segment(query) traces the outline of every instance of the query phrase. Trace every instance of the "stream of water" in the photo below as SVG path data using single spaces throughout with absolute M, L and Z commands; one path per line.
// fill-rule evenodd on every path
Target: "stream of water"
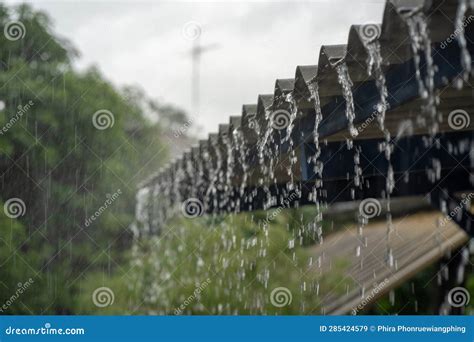
M 458 32 L 456 37 L 461 51 L 461 64 L 464 70 L 463 77 L 463 81 L 467 81 L 471 73 L 472 65 L 472 61 L 471 56 L 467 48 L 467 42 L 465 36 L 465 32 L 464 27 L 466 19 L 466 15 L 468 7 L 474 10 L 474 3 L 472 0 L 469 5 L 467 0 L 458 0 L 459 2 L 456 15 L 455 26 L 455 32 Z
M 439 123 L 442 119 L 437 116 L 437 111 L 436 107 L 439 102 L 439 99 L 435 91 L 434 82 L 434 77 L 436 70 L 433 61 L 431 46 L 431 41 L 428 29 L 427 19 L 424 13 L 418 10 L 413 12 L 403 13 L 403 17 L 408 27 L 416 73 L 415 73 L 418 84 L 419 95 L 424 101 L 423 111 L 426 115 L 417 117 L 419 126 L 428 127 L 431 135 L 435 135 L 439 130 Z M 424 65 L 421 65 L 421 56 L 424 56 Z M 422 69 L 425 70 L 425 76 L 422 75 Z
M 345 112 L 348 120 L 348 127 L 350 135 L 353 138 L 357 136 L 358 132 L 354 125 L 355 114 L 354 101 L 352 91 L 353 83 L 350 77 L 347 66 L 345 62 L 342 62 L 336 66 L 336 70 L 338 75 L 338 81 L 342 88 L 342 92 L 344 99 L 346 103 L 346 108 Z

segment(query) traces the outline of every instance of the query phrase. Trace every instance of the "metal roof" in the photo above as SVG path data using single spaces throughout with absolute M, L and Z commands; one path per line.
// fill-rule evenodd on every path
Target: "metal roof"
M 347 45 L 322 45 L 317 66 L 297 66 L 294 79 L 276 79 L 273 94 L 259 95 L 256 104 L 243 105 L 240 126 L 243 131 L 248 147 L 254 147 L 262 130 L 268 125 L 268 113 L 281 109 L 289 111 L 289 104 L 285 97 L 290 93 L 295 100 L 297 115 L 295 123 L 298 127 L 295 144 L 313 140 L 314 113 L 314 100 L 311 89 L 317 86 L 323 119 L 319 126 L 320 139 L 343 140 L 348 137 L 344 100 L 341 87 L 338 80 L 337 66 L 345 63 L 354 86 L 352 90 L 355 106 L 355 124 L 363 122 L 373 113 L 373 109 L 379 99 L 373 76 L 367 76 L 367 49 L 365 45 L 368 38 L 379 42 L 389 96 L 387 100 L 390 107 L 386 117 L 386 125 L 393 137 L 397 132 L 401 120 L 415 116 L 423 104 L 418 95 L 418 86 L 414 78 L 413 59 L 409 29 L 405 16 L 421 11 L 427 19 L 429 34 L 433 47 L 433 57 L 438 69 L 434 79 L 436 88 L 441 90 L 439 111 L 445 113 L 457 108 L 461 105 L 467 110 L 471 108 L 470 90 L 466 87 L 461 91 L 451 87 L 449 81 L 454 79 L 462 73 L 459 50 L 456 43 L 444 49 L 439 48 L 439 43 L 447 39 L 456 29 L 454 25 L 458 1 L 387 1 L 382 24 L 353 25 L 350 30 Z M 383 136 L 376 124 L 371 124 L 357 139 L 365 139 Z M 451 130 L 445 119 L 441 124 L 440 132 Z M 415 128 L 415 134 L 428 133 L 421 128 Z M 240 120 L 233 116 L 230 123 L 232 127 Z M 466 36 L 471 37 L 472 30 L 467 26 Z M 287 132 L 281 131 L 276 133 L 281 139 Z M 287 146 L 283 146 L 280 150 L 284 153 Z M 458 101 L 453 101 L 452 97 L 457 97 Z M 472 43 L 467 47 L 472 50 Z

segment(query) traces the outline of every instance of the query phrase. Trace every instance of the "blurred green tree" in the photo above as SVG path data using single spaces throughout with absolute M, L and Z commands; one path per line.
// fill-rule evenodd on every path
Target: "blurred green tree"
M 172 126 L 186 121 L 186 114 L 182 111 L 147 98 L 143 91 L 132 86 L 119 91 L 104 78 L 95 67 L 80 73 L 73 68 L 73 60 L 80 55 L 70 43 L 54 34 L 48 16 L 25 5 L 12 8 L 0 4 L 0 152 L 1 199 L 5 202 L 13 198 L 24 202 L 24 210 L 19 217 L 0 216 L 0 281 L 0 306 L 15 292 L 17 284 L 32 278 L 35 282 L 27 292 L 34 296 L 34 300 L 14 301 L 5 313 L 73 313 L 80 281 L 86 272 L 128 272 L 124 266 L 124 252 L 131 246 L 131 233 L 129 227 L 134 217 L 134 199 L 138 183 L 159 167 L 167 157 L 168 140 L 163 139 L 163 125 Z

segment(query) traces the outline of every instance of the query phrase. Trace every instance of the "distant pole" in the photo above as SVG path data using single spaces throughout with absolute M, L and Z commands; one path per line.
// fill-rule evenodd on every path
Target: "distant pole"
M 193 45 L 191 53 L 192 59 L 192 69 L 191 92 L 191 104 L 193 115 L 199 115 L 200 105 L 200 56 L 202 52 L 200 42 L 200 38 L 199 36 L 193 41 Z
M 200 41 L 201 33 L 201 28 L 197 26 L 193 28 L 193 34 L 191 37 L 190 33 L 188 39 L 192 41 L 191 57 L 192 61 L 191 82 L 191 108 L 194 116 L 198 115 L 200 110 L 200 79 L 201 55 L 206 52 L 214 49 L 218 48 L 218 44 L 210 44 L 205 46 L 201 45 Z

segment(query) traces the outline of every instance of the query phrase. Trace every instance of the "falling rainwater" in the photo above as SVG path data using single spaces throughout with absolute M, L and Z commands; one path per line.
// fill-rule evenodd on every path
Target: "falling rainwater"
M 290 111 L 284 110 L 281 114 L 284 119 L 284 124 L 278 132 L 279 136 L 279 140 L 284 152 L 288 157 L 288 165 L 286 168 L 286 172 L 289 177 L 285 187 L 281 192 L 280 196 L 280 202 L 284 203 L 284 206 L 289 208 L 291 206 L 297 208 L 301 197 L 301 186 L 300 182 L 295 182 L 294 175 L 294 168 L 298 161 L 296 154 L 295 143 L 293 135 L 295 126 L 294 123 L 297 117 L 298 112 L 296 100 L 293 96 L 293 92 L 290 92 L 284 97 L 284 101 L 289 105 L 285 106 Z M 300 216 L 300 228 L 298 229 L 294 228 L 294 236 L 299 238 L 299 244 L 303 245 L 303 236 L 310 231 L 303 222 L 302 216 Z M 294 245 L 290 239 L 289 243 Z M 295 253 L 292 258 L 296 258 Z M 278 149 L 274 152 L 278 152 Z
M 234 158 L 233 141 L 233 137 L 227 133 L 222 135 L 223 143 L 225 145 L 226 165 L 225 177 L 223 191 L 223 200 L 220 206 L 228 211 L 233 211 L 234 203 L 232 202 L 233 200 L 234 189 L 232 179 L 233 179 L 235 163 Z
M 290 180 L 287 185 L 287 190 L 290 191 L 294 189 L 295 181 L 294 183 L 293 166 L 297 163 L 296 150 L 295 152 L 293 137 L 294 123 L 296 119 L 298 111 L 296 102 L 293 96 L 293 92 L 289 92 L 285 98 L 285 102 L 289 103 L 290 109 L 290 115 L 288 119 L 288 125 L 286 128 L 286 136 L 284 141 L 289 143 L 289 148 L 288 152 L 290 156 L 289 159 L 290 162 L 287 170 L 289 177 L 290 175 Z
M 270 184 L 272 179 L 273 159 L 272 146 L 274 146 L 273 141 L 269 139 L 272 138 L 274 132 L 273 121 L 276 119 L 272 117 L 273 113 L 269 108 L 265 108 L 265 117 L 266 127 L 263 128 L 258 136 L 257 148 L 259 167 L 262 174 L 259 180 L 259 184 L 263 189 L 266 199 L 263 205 L 264 210 L 270 208 L 273 204 L 270 188 Z
M 459 0 L 456 16 L 455 24 L 457 36 L 457 40 L 461 51 L 461 64 L 464 70 L 463 78 L 466 82 L 470 76 L 471 70 L 471 56 L 467 48 L 467 44 L 466 40 L 464 27 L 466 18 L 465 17 L 468 7 L 467 0 Z M 470 7 L 474 8 L 472 2 Z
M 322 202 L 318 195 L 318 190 L 322 187 L 323 183 L 322 182 L 323 162 L 319 160 L 321 153 L 321 148 L 319 138 L 319 126 L 323 119 L 319 94 L 319 89 L 317 81 L 314 79 L 309 82 L 308 87 L 310 94 L 310 101 L 312 101 L 315 114 L 314 116 L 313 139 L 314 148 L 315 152 L 308 162 L 312 162 L 315 178 L 310 200 L 314 201 L 316 206 L 316 214 L 314 220 L 311 225 L 312 230 L 316 233 L 316 237 L 320 244 L 324 243 L 322 226 L 323 216 L 321 203 Z M 317 262 L 321 262 L 320 258 Z
M 375 39 L 370 41 L 366 41 L 365 44 L 366 50 L 368 54 L 368 58 L 367 63 L 368 69 L 367 71 L 369 76 L 374 76 L 376 84 L 380 97 L 380 99 L 376 107 L 377 114 L 377 118 L 381 129 L 386 135 L 388 134 L 385 128 L 385 115 L 388 108 L 388 104 L 387 100 L 388 96 L 388 91 L 386 85 L 386 81 L 385 76 L 382 69 L 382 58 L 380 48 L 380 43 Z
M 350 77 L 346 63 L 343 62 L 336 67 L 338 75 L 338 81 L 342 88 L 344 98 L 346 102 L 346 116 L 348 120 L 348 125 L 351 138 L 354 138 L 360 133 L 355 127 L 353 123 L 355 116 L 355 109 L 352 91 L 353 83 Z M 360 161 L 360 150 L 355 148 L 354 159 L 354 185 L 357 187 L 361 185 L 361 181 L 362 171 L 359 165 Z M 361 218 L 358 230 L 359 237 L 359 241 L 363 241 L 363 235 L 362 235 L 365 219 Z M 346 140 L 348 149 L 353 149 L 354 144 L 352 139 L 349 138 Z M 360 256 L 362 245 L 359 245 L 356 250 L 356 256 Z M 354 198 L 355 191 L 352 188 L 351 193 L 352 198 Z M 379 61 L 368 61 L 374 63 Z M 384 99 L 385 102 L 386 95 Z
M 208 169 L 210 172 L 210 179 L 208 187 L 205 194 L 207 198 L 212 198 L 212 206 L 214 209 L 216 213 L 219 207 L 218 198 L 219 188 L 221 183 L 222 173 L 222 157 L 220 147 L 218 144 L 217 139 L 210 139 L 209 151 L 207 151 L 209 157 L 208 160 Z M 213 153 L 209 152 L 213 151 Z
M 309 85 L 310 94 L 311 94 L 310 100 L 312 100 L 314 104 L 315 116 L 315 121 L 313 131 L 313 142 L 315 146 L 315 152 L 312 158 L 314 169 L 315 174 L 319 179 L 316 179 L 315 183 L 315 187 L 317 188 L 322 186 L 322 181 L 318 181 L 322 178 L 323 167 L 323 163 L 319 159 L 321 152 L 320 144 L 319 139 L 319 126 L 323 119 L 319 95 L 319 90 L 317 81 L 313 80 Z
M 346 108 L 345 112 L 348 120 L 348 124 L 349 130 L 351 137 L 355 137 L 358 135 L 358 131 L 354 126 L 353 122 L 355 118 L 355 113 L 354 102 L 352 92 L 353 83 L 350 77 L 347 66 L 345 62 L 342 62 L 336 66 L 336 70 L 338 75 L 338 81 L 342 88 L 342 92 L 344 99 L 346 103 Z
M 247 186 L 248 173 L 248 169 L 246 152 L 247 148 L 245 142 L 242 132 L 240 128 L 233 130 L 232 140 L 233 138 L 233 145 L 236 151 L 237 155 L 237 160 L 240 165 L 242 172 L 240 183 L 238 201 L 244 196 L 246 186 Z M 236 210 L 240 210 L 240 201 L 236 206 Z
M 380 33 L 377 26 L 375 31 L 376 35 L 374 35 L 369 39 L 364 40 L 364 44 L 368 55 L 367 63 L 369 76 L 374 76 L 376 85 L 380 98 L 376 108 L 377 117 L 379 126 L 383 133 L 386 141 L 380 145 L 381 149 L 384 153 L 388 164 L 387 168 L 386 189 L 386 209 L 387 231 L 386 238 L 387 244 L 386 259 L 389 266 L 393 267 L 394 263 L 390 239 L 393 229 L 391 210 L 391 194 L 395 186 L 395 182 L 393 168 L 391 162 L 391 157 L 394 147 L 391 141 L 391 135 L 389 131 L 385 126 L 386 111 L 389 109 L 388 97 L 388 93 L 385 76 L 382 69 L 382 60 L 380 44 L 377 38 Z
M 196 191 L 195 196 L 198 197 L 198 195 L 204 193 L 205 191 L 206 184 L 205 167 L 205 163 L 201 157 L 197 156 L 193 159 L 196 164 L 196 174 L 195 187 Z
M 148 187 L 144 187 L 137 192 L 136 199 L 136 208 L 135 212 L 137 221 L 142 225 L 136 229 L 140 230 L 134 234 L 138 234 L 141 232 L 150 232 L 150 220 L 148 208 L 149 203 L 150 199 L 150 190 Z
M 426 16 L 423 12 L 418 9 L 414 11 L 406 13 L 401 13 L 408 27 L 415 68 L 415 73 L 418 84 L 418 88 L 419 94 L 424 101 L 423 111 L 428 114 L 429 124 L 428 128 L 432 135 L 436 134 L 439 129 L 436 106 L 439 100 L 436 94 L 434 84 L 435 68 L 431 51 L 431 43 Z M 421 57 L 423 53 L 425 63 L 424 67 L 426 74 L 424 78 L 422 76 L 421 67 Z M 426 122 L 422 117 L 418 117 L 420 126 L 426 126 Z

